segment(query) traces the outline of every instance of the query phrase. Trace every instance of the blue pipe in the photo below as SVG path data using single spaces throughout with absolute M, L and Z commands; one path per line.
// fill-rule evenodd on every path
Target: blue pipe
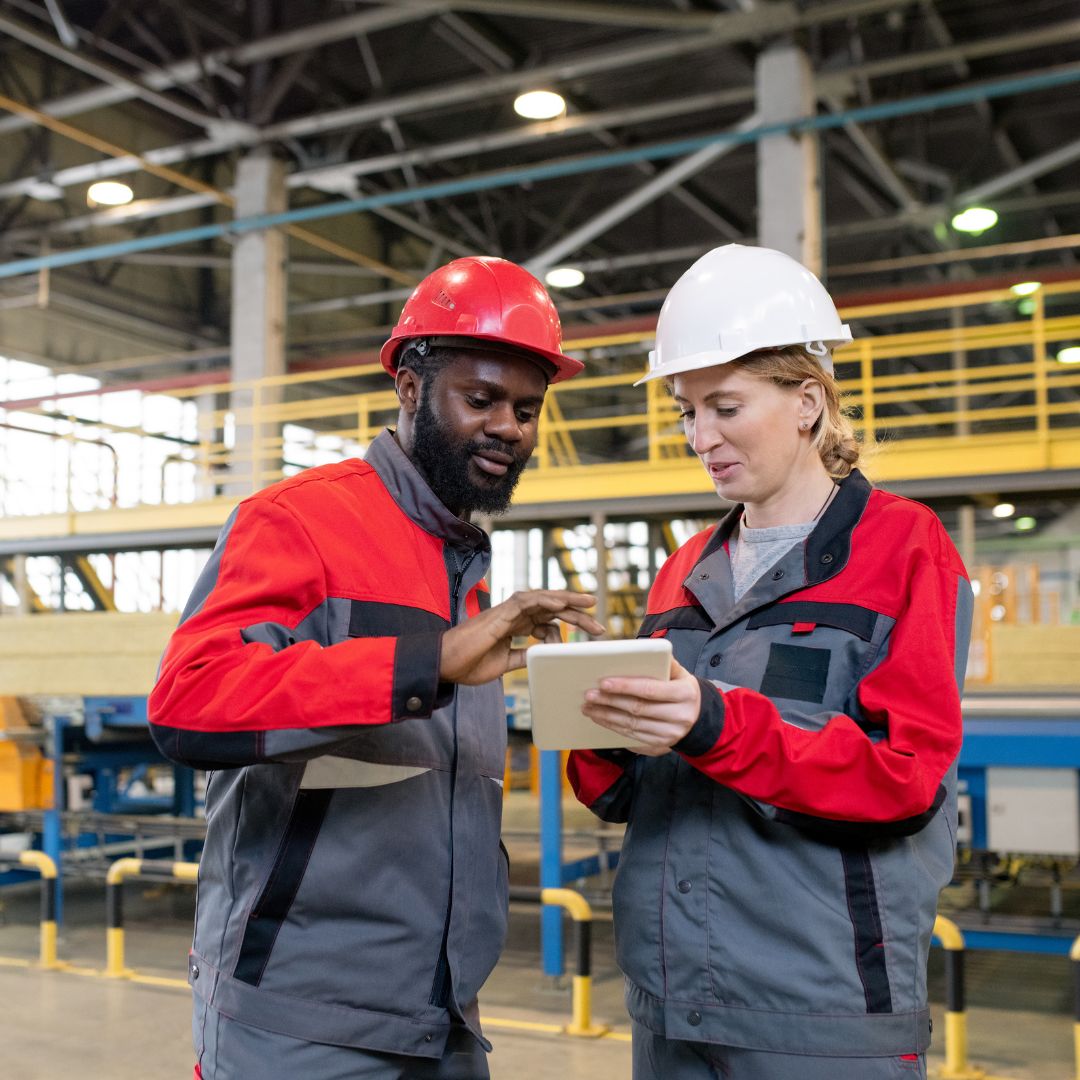
M 660 160 L 684 156 L 711 145 L 752 143 L 773 135 L 833 129 L 852 123 L 882 120 L 995 98 L 1053 88 L 1080 82 L 1080 65 L 1071 65 L 1051 72 L 1006 79 L 879 104 L 859 107 L 842 113 L 810 116 L 760 126 L 744 131 L 728 131 L 620 151 L 503 170 L 452 181 L 441 182 L 376 195 L 238 219 L 119 242 L 98 245 L 0 264 L 0 279 L 139 252 L 163 248 L 301 222 L 319 220 L 393 206 L 615 168 L 647 160 Z

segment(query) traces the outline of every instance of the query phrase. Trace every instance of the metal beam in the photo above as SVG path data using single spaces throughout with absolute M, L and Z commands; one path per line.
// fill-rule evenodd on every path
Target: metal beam
M 641 46 L 591 51 L 563 61 L 492 79 L 471 79 L 448 87 L 393 97 L 352 109 L 297 119 L 286 134 L 276 128 L 263 131 L 256 137 L 265 140 L 349 126 L 458 102 L 479 100 L 520 87 L 535 78 L 560 81 L 637 64 L 659 61 L 714 47 L 718 38 L 701 35 L 693 42 L 684 37 L 666 37 Z M 949 63 L 958 58 L 974 58 L 1057 44 L 1080 37 L 1080 18 L 1026 33 L 1012 34 L 951 48 L 931 50 L 863 64 L 817 76 L 821 94 L 839 94 L 855 79 L 907 72 Z M 27 195 L 39 198 L 47 197 L 50 184 L 56 189 L 138 171 L 139 163 L 133 159 L 116 159 L 60 170 L 46 180 L 38 174 L 0 184 L 0 198 Z M 145 151 L 143 158 L 156 164 L 167 165 L 221 153 L 251 144 L 252 134 L 247 125 L 222 123 L 212 138 Z M 742 101 L 752 101 L 754 91 L 750 86 L 720 93 L 738 95 Z M 379 159 L 385 169 L 398 168 L 402 163 L 397 154 Z M 571 129 L 577 118 L 551 123 L 550 130 Z M 607 112 L 593 116 L 609 126 L 617 123 Z M 533 125 L 531 129 L 543 135 L 549 126 Z M 232 56 L 256 45 L 230 50 Z M 412 163 L 423 164 L 423 157 L 410 156 Z M 7 120 L 0 120 L 0 131 L 4 131 Z M 337 165 L 326 172 L 328 181 Z M 501 148 L 496 140 L 490 148 Z
M 958 194 L 955 198 L 956 205 L 973 203 L 1019 186 L 1080 159 L 1080 138 L 1040 156 L 1029 160 L 1022 165 L 978 184 Z
M 1071 64 L 1045 72 L 971 84 L 959 88 L 861 107 L 840 115 L 814 115 L 743 130 L 736 129 L 637 148 L 473 175 L 462 179 L 431 184 L 418 189 L 389 192 L 369 197 L 294 209 L 283 213 L 212 224 L 155 236 L 148 236 L 0 264 L 0 277 L 12 277 L 46 268 L 90 262 L 136 251 L 161 249 L 220 236 L 339 216 L 389 206 L 405 205 L 427 198 L 443 198 L 451 195 L 516 186 L 522 183 L 588 173 L 628 165 L 641 160 L 661 160 L 689 155 L 694 157 L 650 182 L 657 183 L 698 166 L 697 152 L 710 161 L 709 153 L 719 157 L 718 146 L 744 144 L 787 131 L 795 133 L 841 127 L 846 121 L 876 121 L 948 108 L 975 100 L 1014 95 L 1080 83 L 1080 64 Z
M 585 244 L 633 214 L 731 150 L 737 144 L 730 142 L 707 145 L 677 162 L 590 220 L 578 226 L 557 242 L 528 260 L 526 267 L 535 274 L 539 274 L 559 262 L 564 256 L 577 251 Z M 759 122 L 758 114 L 752 114 L 736 125 L 733 131 L 745 133 L 755 128 Z
M 126 94 L 128 99 L 138 98 L 175 117 L 207 130 L 220 122 L 220 118 L 193 109 L 169 98 L 106 64 L 91 58 L 39 33 L 31 27 L 6 15 L 0 15 L 0 31 L 21 42 L 49 56 Z
M 454 10 L 496 14 L 503 17 L 538 18 L 606 26 L 621 26 L 646 29 L 683 31 L 690 33 L 711 33 L 722 27 L 728 33 L 744 34 L 750 37 L 783 33 L 863 15 L 874 14 L 909 5 L 910 0 L 840 0 L 816 5 L 816 9 L 800 10 L 796 4 L 783 0 L 749 10 L 734 12 L 673 11 L 638 5 L 584 2 L 586 0 L 452 0 Z M 403 7 L 419 4 L 424 0 L 394 0 Z
M 346 39 L 358 33 L 368 33 L 417 20 L 447 5 L 435 0 L 404 7 L 388 6 L 383 9 L 358 13 L 310 26 L 305 26 L 234 47 L 211 50 L 201 60 L 189 58 L 154 70 L 123 84 L 104 78 L 108 86 L 44 102 L 36 106 L 43 112 L 58 117 L 69 116 L 141 97 L 145 94 L 193 82 L 201 78 L 204 70 L 217 75 L 227 64 L 248 65 Z M 7 17 L 0 17 L 0 29 L 8 30 L 8 25 L 16 26 L 24 36 L 44 40 L 30 28 Z M 0 120 L 0 133 L 23 129 L 29 124 L 23 118 L 13 117 Z M 220 118 L 205 116 L 215 128 L 220 128 Z M 19 38 L 29 45 L 35 42 Z

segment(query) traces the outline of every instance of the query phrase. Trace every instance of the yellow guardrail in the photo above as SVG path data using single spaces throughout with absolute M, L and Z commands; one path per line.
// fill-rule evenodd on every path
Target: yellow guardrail
M 1076 1078 L 1080 1080 L 1080 935 L 1073 942 L 1069 955 L 1073 975 L 1074 997 L 1074 1046 Z
M 933 931 L 945 950 L 946 973 L 945 1061 L 938 1075 L 943 1080 L 983 1080 L 986 1075 L 984 1070 L 970 1065 L 968 1061 L 968 1044 L 964 978 L 965 941 L 961 932 L 955 923 L 943 916 L 937 915 Z
M 57 885 L 57 868 L 53 859 L 41 851 L 31 850 L 20 852 L 19 857 L 20 864 L 36 869 L 40 873 L 41 883 L 40 934 L 39 957 L 40 967 L 48 969 L 55 969 L 62 966 L 57 958 L 57 932 L 56 909 Z
M 125 965 L 125 933 L 123 925 L 123 883 L 129 877 L 135 876 L 160 880 L 173 880 L 196 883 L 198 875 L 198 864 L 189 862 L 167 862 L 163 860 L 147 860 L 130 857 L 118 859 L 108 868 L 106 879 L 106 976 L 112 978 L 129 978 L 135 973 Z
M 510 897 L 511 901 L 560 906 L 569 914 L 574 923 L 576 935 L 576 966 L 572 981 L 572 1020 L 564 1029 L 567 1034 L 586 1037 L 600 1037 L 609 1031 L 606 1026 L 593 1024 L 591 1016 L 591 927 L 593 915 L 591 907 L 582 895 L 566 888 L 546 888 L 510 887 Z
M 857 327 L 857 341 L 836 351 L 837 374 L 866 445 L 884 447 L 873 463 L 883 479 L 1002 471 L 1004 455 L 1016 471 L 1080 467 L 1080 368 L 1057 362 L 1050 353 L 1061 344 L 1080 343 L 1080 280 L 1046 284 L 1021 300 L 1005 289 L 846 308 L 840 314 Z M 145 453 L 126 450 L 119 467 L 143 478 L 136 487 L 145 503 L 186 502 L 255 490 L 302 466 L 360 452 L 397 413 L 397 400 L 379 364 L 369 363 L 237 382 L 218 377 L 190 386 L 191 375 L 162 380 L 145 392 L 142 402 L 198 403 L 199 409 L 165 431 L 149 405 L 138 425 L 106 423 L 104 401 L 124 388 L 9 406 L 8 427 L 19 427 L 26 413 L 44 413 L 55 428 L 58 459 L 67 453 L 68 476 L 57 479 L 53 502 L 84 510 L 117 504 L 116 440 L 136 433 L 148 441 Z M 662 385 L 634 389 L 652 334 L 651 330 L 571 341 L 568 350 L 585 355 L 594 348 L 623 348 L 623 371 L 574 379 L 551 387 L 530 478 L 600 470 L 607 497 L 645 493 L 652 470 L 634 469 L 632 484 L 603 471 L 622 464 L 693 465 L 674 407 Z M 85 464 L 98 451 L 110 455 L 95 475 L 107 476 L 93 506 L 73 502 L 74 473 L 82 484 L 94 470 Z M 607 462 L 596 434 L 620 434 L 617 458 Z M 157 467 L 160 491 L 149 490 L 142 481 Z M 8 491 L 19 491 L 17 470 L 7 480 Z M 545 490 L 543 497 L 561 497 L 557 485 Z M 331 379 L 337 390 L 329 395 L 322 389 Z M 8 505 L 6 514 L 20 514 L 18 505 Z M 339 392 L 352 381 L 357 392 Z

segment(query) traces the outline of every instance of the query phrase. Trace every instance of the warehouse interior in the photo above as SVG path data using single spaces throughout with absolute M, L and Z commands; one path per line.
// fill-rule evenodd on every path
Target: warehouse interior
M 190 1075 L 190 996 L 185 979 L 206 776 L 165 762 L 148 735 L 146 702 L 164 646 L 229 514 L 244 496 L 308 468 L 361 456 L 398 410 L 378 353 L 416 283 L 447 260 L 478 253 L 514 260 L 546 282 L 561 317 L 565 347 L 586 372 L 548 392 L 538 446 L 508 513 L 481 521 L 493 538 L 492 601 L 526 587 L 589 590 L 613 638 L 637 634 L 649 585 L 665 558 L 723 512 L 661 384 L 633 385 L 645 370 L 663 297 L 693 260 L 722 243 L 759 244 L 789 253 L 822 277 L 855 338 L 834 360 L 873 483 L 931 506 L 960 550 L 977 594 L 965 694 L 957 866 L 938 911 L 965 944 L 967 1023 L 953 1009 L 955 938 L 943 927 L 931 952 L 932 1076 L 1059 1080 L 1078 1075 L 1070 950 L 1080 938 L 1080 192 L 1080 16 L 1069 0 L 297 0 L 142 0 L 0 0 L 0 973 L 5 1057 L 18 1077 Z M 556 753 L 534 750 L 523 672 L 506 678 L 508 738 L 503 824 L 513 884 L 510 943 L 481 1001 L 495 1077 L 629 1076 L 629 1028 L 611 942 L 611 890 L 621 836 L 572 800 Z M 541 888 L 576 892 L 591 918 L 591 976 L 574 969 L 583 909 L 539 903 Z

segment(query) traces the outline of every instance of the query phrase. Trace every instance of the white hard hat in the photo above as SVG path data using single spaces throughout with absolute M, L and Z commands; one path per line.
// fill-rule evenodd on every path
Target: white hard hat
M 790 256 L 773 249 L 730 244 L 713 249 L 698 259 L 678 280 L 667 295 L 658 318 L 655 350 L 649 353 L 649 372 L 634 385 L 674 374 L 724 364 L 758 350 L 800 344 L 819 359 L 827 372 L 832 370 L 830 349 L 853 340 L 849 327 L 842 323 L 830 296 L 815 275 Z

